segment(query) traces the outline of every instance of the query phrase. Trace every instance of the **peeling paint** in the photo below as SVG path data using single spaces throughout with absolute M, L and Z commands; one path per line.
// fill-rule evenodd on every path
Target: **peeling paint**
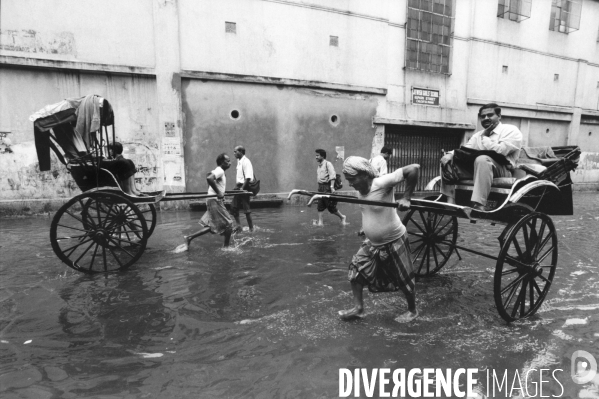
M 0 49 L 4 50 L 33 53 L 58 54 L 67 54 L 77 56 L 74 34 L 71 32 L 39 32 L 31 30 L 8 30 L 0 31 Z
M 599 153 L 592 153 L 582 152 L 580 158 L 579 164 L 576 173 L 584 173 L 584 171 L 595 170 L 599 170 Z
M 40 172 L 34 143 L 30 141 L 13 146 L 14 153 L 7 153 L 0 155 L 0 168 L 3 172 L 0 178 L 0 197 L 4 200 L 11 200 L 49 198 L 69 198 L 81 192 L 65 166 L 60 163 L 52 152 L 52 170 Z M 135 181 L 140 191 L 158 191 L 161 186 L 159 177 L 161 173 L 161 167 L 158 160 L 158 149 L 143 143 L 123 141 L 125 156 L 134 162 L 138 170 L 135 176 Z
M 181 77 L 179 73 L 173 73 L 172 79 L 171 82 L 171 86 L 175 92 L 179 93 L 181 92 Z

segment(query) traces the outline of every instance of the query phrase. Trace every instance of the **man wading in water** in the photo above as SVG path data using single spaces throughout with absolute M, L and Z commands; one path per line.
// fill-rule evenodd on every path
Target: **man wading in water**
M 216 195 L 216 198 L 210 198 L 206 200 L 207 210 L 201 219 L 199 223 L 203 228 L 199 231 L 188 236 L 184 236 L 185 243 L 178 246 L 173 252 L 177 253 L 187 251 L 192 240 L 207 233 L 218 234 L 224 236 L 224 248 L 229 246 L 234 223 L 232 218 L 226 208 L 224 202 L 224 197 L 226 185 L 226 180 L 225 171 L 232 165 L 229 156 L 224 153 L 219 155 L 216 160 L 217 168 L 207 174 L 207 182 L 209 186 L 208 195 Z
M 409 322 L 418 316 L 415 301 L 414 273 L 406 228 L 401 222 L 395 208 L 366 205 L 360 205 L 362 216 L 362 224 L 366 239 L 359 250 L 353 257 L 349 267 L 348 278 L 351 284 L 355 306 L 351 309 L 339 311 L 340 318 L 346 320 L 365 316 L 363 301 L 363 289 L 366 285 L 371 292 L 402 291 L 406 297 L 409 310 L 394 319 L 398 322 Z M 398 201 L 400 210 L 407 210 L 410 206 L 410 199 L 418 181 L 419 165 L 413 164 L 399 169 L 394 172 L 380 177 L 367 159 L 350 155 L 343 164 L 343 173 L 349 185 L 359 192 L 358 198 L 364 200 L 394 202 L 394 187 L 402 181 L 406 179 L 406 188 L 403 198 Z

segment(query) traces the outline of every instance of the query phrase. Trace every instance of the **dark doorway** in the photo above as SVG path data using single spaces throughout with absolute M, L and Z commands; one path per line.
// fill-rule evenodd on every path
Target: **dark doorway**
M 419 180 L 416 190 L 423 191 L 428 182 L 435 177 L 439 175 L 439 161 L 443 154 L 442 150 L 448 151 L 454 149 L 459 148 L 464 134 L 464 130 L 399 125 L 385 125 L 385 145 L 389 147 L 393 148 L 394 152 L 388 162 L 388 167 L 389 171 L 393 171 L 403 166 L 416 163 L 421 166 Z M 396 187 L 396 191 L 404 191 L 404 182 Z

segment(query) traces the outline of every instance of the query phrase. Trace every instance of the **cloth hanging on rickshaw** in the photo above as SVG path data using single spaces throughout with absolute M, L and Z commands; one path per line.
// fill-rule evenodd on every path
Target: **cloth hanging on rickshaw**
M 34 124 L 34 136 L 40 171 L 46 171 L 51 169 L 50 160 L 50 149 L 54 146 L 50 139 L 48 131 L 52 129 L 57 142 L 64 152 L 67 158 L 74 158 L 89 152 L 90 144 L 90 133 L 99 130 L 102 125 L 112 125 L 114 121 L 113 111 L 108 101 L 97 95 L 89 95 L 84 97 L 68 98 L 57 103 L 48 105 L 33 114 L 29 118 Z M 64 160 L 57 148 L 53 149 L 64 164 Z

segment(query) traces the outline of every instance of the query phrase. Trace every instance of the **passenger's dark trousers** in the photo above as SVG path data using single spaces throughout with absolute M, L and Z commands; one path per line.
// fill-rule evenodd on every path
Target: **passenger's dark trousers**
M 478 156 L 473 165 L 464 167 L 463 165 L 456 164 L 460 174 L 465 179 L 474 179 L 474 186 L 471 201 L 486 205 L 491 188 L 493 178 L 506 177 L 512 177 L 511 171 L 505 166 L 498 163 L 490 157 L 485 155 Z M 441 178 L 441 193 L 447 196 L 455 199 L 455 185 L 445 184 Z

